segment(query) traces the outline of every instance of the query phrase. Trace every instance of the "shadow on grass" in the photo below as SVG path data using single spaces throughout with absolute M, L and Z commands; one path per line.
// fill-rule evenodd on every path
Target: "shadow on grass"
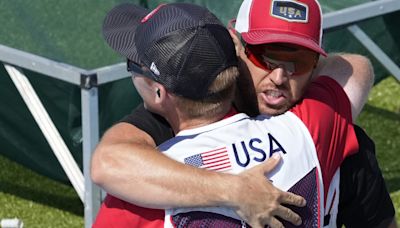
M 400 169 L 398 163 L 400 162 L 399 151 L 398 147 L 400 146 L 398 130 L 400 126 L 400 113 L 387 110 L 367 104 L 363 108 L 364 117 L 361 126 L 367 126 L 370 133 L 369 134 L 374 140 L 378 159 L 380 167 L 385 178 L 385 182 L 389 192 L 394 192 L 400 190 Z
M 395 192 L 400 190 L 400 177 L 394 177 L 392 178 L 385 178 L 386 188 L 387 186 L 388 190 L 390 193 Z
M 364 105 L 363 111 L 380 116 L 384 117 L 383 118 L 395 121 L 399 121 L 400 119 L 400 114 L 393 112 L 380 108 L 367 104 Z
M 38 203 L 51 207 L 70 212 L 76 215 L 81 216 L 83 215 L 83 205 L 79 198 L 80 197 L 69 197 L 60 195 L 37 190 L 37 189 L 19 185 L 8 182 L 0 181 L 0 191 L 15 196 Z M 47 186 L 43 186 L 44 188 Z

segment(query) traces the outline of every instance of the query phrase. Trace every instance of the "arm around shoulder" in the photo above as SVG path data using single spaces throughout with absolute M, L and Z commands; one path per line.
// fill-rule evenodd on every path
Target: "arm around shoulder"
M 327 58 L 321 59 L 315 72 L 316 75 L 323 75 L 331 77 L 339 83 L 342 87 L 350 100 L 353 120 L 354 121 L 361 111 L 368 98 L 368 95 L 374 83 L 374 74 L 372 65 L 369 59 L 361 55 L 355 54 L 330 54 Z
M 302 197 L 276 189 L 270 182 L 265 180 L 265 174 L 271 171 L 280 161 L 271 158 L 262 164 L 238 175 L 209 171 L 180 163 L 164 155 L 157 150 L 154 143 L 149 135 L 131 124 L 118 123 L 106 132 L 95 151 L 92 160 L 92 178 L 94 182 L 102 187 L 109 193 L 123 200 L 143 207 L 159 209 L 164 209 L 178 207 L 191 207 L 224 206 L 232 208 L 245 220 L 255 227 L 264 227 L 260 224 L 275 224 L 279 221 L 273 216 L 278 216 L 293 223 L 299 224 L 300 218 L 294 213 L 279 204 L 284 203 L 302 207 L 306 204 Z
M 166 156 L 158 151 L 152 138 L 146 133 L 133 125 L 126 123 L 118 123 L 108 130 L 102 138 L 93 155 L 92 160 L 91 175 L 93 182 L 105 189 L 108 193 L 128 202 L 144 207 L 162 209 L 174 207 L 184 207 L 224 205 L 231 200 L 228 189 L 231 182 L 236 182 L 237 176 L 198 169 L 178 162 Z
M 136 167 L 135 163 L 137 163 L 140 156 L 136 153 L 140 153 L 143 151 L 155 148 L 155 144 L 151 137 L 141 130 L 130 124 L 124 123 L 118 123 L 105 132 L 93 154 L 91 164 L 91 177 L 93 182 L 106 190 L 107 192 L 116 196 L 122 196 L 130 192 L 130 188 L 129 184 L 135 185 L 134 181 L 135 177 L 132 172 L 132 168 Z

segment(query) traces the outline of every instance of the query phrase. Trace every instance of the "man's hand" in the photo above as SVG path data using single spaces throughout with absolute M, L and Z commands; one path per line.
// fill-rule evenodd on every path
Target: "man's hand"
M 282 204 L 287 204 L 302 207 L 306 205 L 305 199 L 292 193 L 282 191 L 273 186 L 266 178 L 267 174 L 273 170 L 280 163 L 280 156 L 276 154 L 263 163 L 243 172 L 238 175 L 240 184 L 237 189 L 236 196 L 237 207 L 235 209 L 238 215 L 254 228 L 261 228 L 268 224 L 271 227 L 283 227 L 282 223 L 275 217 L 279 217 L 296 225 L 300 225 L 302 222 L 301 217 L 286 207 L 282 206 Z
M 236 211 L 239 216 L 254 228 L 270 225 L 272 227 L 283 227 L 276 217 L 277 216 L 294 224 L 301 224 L 300 216 L 280 204 L 286 204 L 298 206 L 305 206 L 305 201 L 302 197 L 282 191 L 274 187 L 266 178 L 266 173 L 270 172 L 279 164 L 280 158 L 272 157 L 265 162 L 237 175 L 215 172 L 197 168 L 180 163 L 167 157 L 163 154 L 156 150 L 154 143 L 148 135 L 134 126 L 124 123 L 119 123 L 107 131 L 97 148 L 92 161 L 92 177 L 95 182 L 115 196 L 128 202 L 144 207 L 159 209 L 164 209 L 180 207 L 207 207 L 222 206 L 229 207 Z M 134 141 L 131 136 L 135 136 Z

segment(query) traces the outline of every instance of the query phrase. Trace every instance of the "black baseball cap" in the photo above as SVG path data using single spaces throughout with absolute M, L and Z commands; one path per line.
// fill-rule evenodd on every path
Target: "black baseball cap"
M 112 9 L 107 15 L 103 24 L 103 35 L 108 44 L 119 53 L 130 60 L 143 65 L 150 69 L 154 80 L 162 84 L 172 93 L 194 100 L 205 98 L 209 95 L 208 88 L 219 73 L 231 66 L 237 66 L 237 60 L 234 45 L 229 33 L 219 19 L 204 7 L 187 3 L 160 4 L 154 11 L 132 4 L 122 4 Z

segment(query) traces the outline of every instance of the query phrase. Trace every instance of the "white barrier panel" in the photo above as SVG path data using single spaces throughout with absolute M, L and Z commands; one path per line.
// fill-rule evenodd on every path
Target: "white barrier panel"
M 10 65 L 4 64 L 4 66 L 22 97 L 40 128 L 46 139 L 64 170 L 83 203 L 84 201 L 84 179 L 83 175 L 62 138 L 41 102 L 26 76 L 21 71 Z

